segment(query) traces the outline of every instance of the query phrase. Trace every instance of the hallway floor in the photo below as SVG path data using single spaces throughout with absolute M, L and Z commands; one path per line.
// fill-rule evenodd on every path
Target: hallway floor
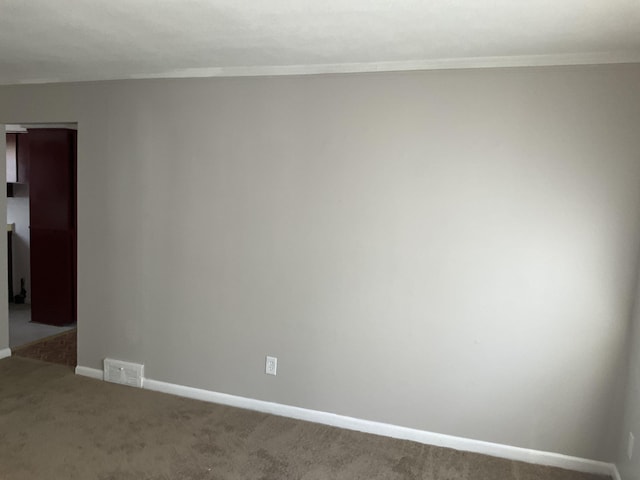
M 60 327 L 36 323 L 31 322 L 31 308 L 29 304 L 12 304 L 9 304 L 9 330 L 10 338 L 9 347 L 13 349 L 36 341 L 48 337 L 70 330 L 74 329 L 75 325 Z

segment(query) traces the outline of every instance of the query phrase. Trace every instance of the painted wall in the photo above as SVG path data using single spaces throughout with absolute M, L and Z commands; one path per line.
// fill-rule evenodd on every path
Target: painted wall
M 620 405 L 616 378 L 622 366 L 626 330 L 636 287 L 635 275 L 640 241 L 640 95 L 640 65 L 531 69 L 508 69 L 289 77 L 132 81 L 0 87 L 0 122 L 79 122 L 78 198 L 79 364 L 99 369 L 105 356 L 143 363 L 150 378 L 249 397 L 465 437 L 604 460 L 615 458 L 617 433 L 609 430 Z M 279 357 L 278 377 L 263 375 L 266 353 Z
M 21 290 L 21 278 L 25 278 L 25 288 L 27 292 L 26 302 L 30 303 L 31 292 L 30 283 L 30 241 L 29 218 L 29 189 L 28 184 L 14 184 L 14 196 L 7 198 L 7 222 L 16 224 L 12 239 L 13 287 L 14 294 L 19 294 Z
M 624 406 L 622 419 L 619 425 L 619 449 L 617 459 L 617 464 L 622 480 L 640 480 L 640 290 L 636 302 L 634 318 L 629 328 L 629 361 L 627 367 L 625 379 L 627 380 L 626 391 L 626 399 Z M 633 433 L 635 438 L 632 458 L 629 459 L 627 451 L 629 439 L 629 433 Z
M 0 351 L 9 348 L 8 310 L 8 295 L 0 295 Z M 8 292 L 8 275 L 4 274 L 0 274 L 0 292 Z M 0 255 L 0 272 L 7 272 L 7 255 Z M 7 252 L 7 239 L 6 235 L 0 235 L 0 251 Z M 6 150 L 6 139 L 4 134 L 0 136 L 0 151 L 3 155 Z M 6 212 L 6 202 L 7 200 L 6 195 L 0 195 L 0 211 Z M 6 168 L 0 168 L 0 184 L 4 185 L 6 182 Z

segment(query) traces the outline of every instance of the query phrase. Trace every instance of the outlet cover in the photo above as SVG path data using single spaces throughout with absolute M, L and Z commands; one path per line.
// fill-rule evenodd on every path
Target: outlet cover
M 109 382 L 142 388 L 143 383 L 144 373 L 144 365 L 132 363 L 106 358 L 104 361 L 104 380 Z
M 627 454 L 629 459 L 632 459 L 633 455 L 634 446 L 635 440 L 635 438 L 632 432 L 629 432 L 628 446 L 627 450 Z
M 265 369 L 265 373 L 269 375 L 277 375 L 277 357 L 267 356 L 266 358 Z

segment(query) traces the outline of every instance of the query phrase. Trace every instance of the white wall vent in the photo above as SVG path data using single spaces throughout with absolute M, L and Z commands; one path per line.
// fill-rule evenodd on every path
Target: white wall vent
M 144 365 L 120 361 L 106 358 L 104 361 L 104 380 L 110 382 L 137 387 L 142 387 L 144 376 Z

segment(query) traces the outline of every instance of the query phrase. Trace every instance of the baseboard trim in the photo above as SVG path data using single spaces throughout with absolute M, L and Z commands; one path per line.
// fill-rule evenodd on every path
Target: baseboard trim
M 100 380 L 103 380 L 104 376 L 103 371 L 99 369 L 97 369 L 81 366 L 76 366 L 75 370 L 75 374 L 78 375 L 87 377 Z
M 145 378 L 143 384 L 143 389 L 214 403 L 321 424 L 394 438 L 413 441 L 420 443 L 493 456 L 501 458 L 561 468 L 595 474 L 610 475 L 615 480 L 621 480 L 615 464 L 554 453 L 441 434 L 394 425 L 276 403 L 211 391 Z M 76 374 L 96 379 L 103 379 L 103 370 L 78 366 L 74 369 Z
M 11 356 L 12 354 L 11 350 L 10 348 L 6 348 L 4 349 L 0 349 L 0 359 L 6 358 Z
M 226 394 L 144 378 L 143 388 L 164 393 L 256 411 L 281 416 L 394 438 L 415 441 L 421 443 L 488 455 L 508 459 L 562 468 L 594 474 L 612 475 L 615 468 L 613 464 L 554 453 L 523 448 L 458 437 L 340 415 Z

